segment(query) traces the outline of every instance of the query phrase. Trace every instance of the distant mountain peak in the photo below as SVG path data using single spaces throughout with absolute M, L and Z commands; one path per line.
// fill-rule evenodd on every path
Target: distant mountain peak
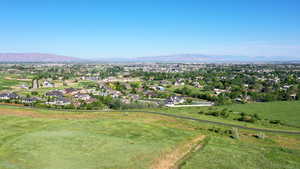
M 77 62 L 82 61 L 81 59 L 74 57 L 60 55 L 45 53 L 0 53 L 0 62 Z

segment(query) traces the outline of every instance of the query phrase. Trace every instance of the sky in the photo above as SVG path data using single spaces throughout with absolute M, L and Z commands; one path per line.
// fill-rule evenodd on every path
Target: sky
M 51 53 L 84 58 L 108 58 L 154 56 L 163 55 L 187 53 L 218 55 L 255 56 L 267 56 L 300 57 L 300 0 L 0 0 L 0 53 L 11 52 L 28 52 Z

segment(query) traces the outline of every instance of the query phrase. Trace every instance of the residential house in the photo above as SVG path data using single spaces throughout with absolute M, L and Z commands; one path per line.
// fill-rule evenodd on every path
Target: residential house
M 130 99 L 135 101 L 139 99 L 140 98 L 139 95 L 135 94 L 129 94 L 128 96 Z
M 43 86 L 44 87 L 50 88 L 54 87 L 54 84 L 49 82 L 50 81 L 44 81 Z
M 179 96 L 172 96 L 165 101 L 165 105 L 170 105 L 181 104 L 185 102 L 185 99 L 183 97 Z
M 66 90 L 65 88 L 63 92 L 66 94 L 73 95 L 74 95 L 78 93 L 78 89 L 72 88 L 66 88 Z
M 61 105 L 59 106 L 70 105 L 71 103 L 72 102 L 68 99 L 63 97 L 60 97 L 56 98 L 56 99 L 52 101 L 46 102 L 46 104 L 55 105 Z
M 157 86 L 156 88 L 161 91 L 164 91 L 165 89 L 165 88 L 161 86 Z
M 22 103 L 31 104 L 36 102 L 40 100 L 40 99 L 36 97 L 32 97 L 30 98 L 24 98 L 22 99 Z
M 5 100 L 18 99 L 20 96 L 15 93 L 2 93 L 1 95 L 0 93 L 0 98 L 1 100 Z
M 218 89 L 214 89 L 215 94 L 218 95 L 222 93 L 228 92 L 226 91 L 228 90 Z
M 62 92 L 58 90 L 51 90 L 53 91 L 48 91 L 46 94 L 46 96 L 51 97 L 63 97 L 63 92 Z
M 90 99 L 91 97 L 91 96 L 87 94 L 83 94 L 79 93 L 74 96 L 74 97 L 81 100 L 85 100 L 85 101 Z
M 29 87 L 27 85 L 23 84 L 19 86 L 21 87 L 19 88 L 25 89 L 29 89 Z

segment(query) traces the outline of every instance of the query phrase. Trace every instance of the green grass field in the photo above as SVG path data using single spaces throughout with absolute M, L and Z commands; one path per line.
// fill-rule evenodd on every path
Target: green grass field
M 28 117 L 0 116 L 0 169 L 93 169 L 97 168 L 102 169 L 119 169 L 134 168 L 138 169 L 149 168 L 155 159 L 165 152 L 174 148 L 177 144 L 193 137 L 197 134 L 193 131 L 173 125 L 171 123 L 181 123 L 169 121 L 170 126 L 166 125 L 170 119 L 162 119 L 155 116 L 138 114 L 138 113 L 127 115 L 120 113 L 107 113 L 99 118 L 87 119 L 74 119 L 70 120 L 51 118 L 32 118 Z
M 0 75 L 0 90 L 3 90 L 10 89 L 10 87 L 20 84 L 20 81 L 16 80 L 8 80 L 4 79 L 4 77 Z
M 173 108 L 162 108 L 150 109 L 150 111 L 166 112 L 169 113 L 187 116 L 208 120 L 223 122 L 235 124 L 242 125 L 250 127 L 271 128 L 283 129 L 290 130 L 297 130 L 299 129 L 283 125 L 274 125 L 267 122 L 248 123 L 235 120 L 233 120 L 239 116 L 234 112 L 242 112 L 252 114 L 258 114 L 261 119 L 275 120 L 279 120 L 285 124 L 300 127 L 300 101 L 293 101 L 289 102 L 275 102 L 259 103 L 239 104 L 235 104 L 222 106 L 204 107 L 195 107 Z M 216 110 L 221 110 L 225 108 L 233 111 L 229 118 L 225 118 L 210 116 L 197 113 L 201 111 L 203 112 L 207 112 L 211 109 Z
M 223 107 L 225 107 L 232 110 L 240 112 L 252 113 L 256 113 L 262 117 L 262 118 L 266 118 L 274 120 L 280 120 L 286 123 L 291 125 L 300 126 L 300 101 L 281 101 L 283 102 L 277 101 L 279 102 L 254 103 L 248 104 L 236 104 L 225 106 Z
M 188 158 L 178 163 L 183 169 L 213 168 L 222 169 L 238 169 L 242 168 L 249 169 L 263 168 L 270 169 L 292 169 L 300 168 L 300 135 L 283 135 L 266 133 L 266 139 L 258 139 L 253 136 L 256 132 L 240 130 L 240 140 L 232 139 L 230 135 L 210 131 L 211 128 L 219 128 L 224 131 L 231 128 L 200 123 L 191 121 L 156 115 L 134 112 L 69 112 L 35 109 L 29 109 L 0 105 L 0 169 L 7 169 L 147 169 L 152 167 L 155 162 L 187 142 L 200 135 L 206 135 L 203 147 L 194 153 L 190 153 Z
M 229 138 L 219 137 L 214 136 L 210 138 L 208 144 L 201 150 L 197 152 L 188 160 L 182 165 L 182 169 L 197 169 L 201 168 L 208 169 L 270 169 L 295 169 L 299 168 L 300 164 L 300 150 L 293 149 L 289 148 L 285 148 L 276 146 L 273 141 L 267 139 L 259 144 L 250 140 L 243 140 L 239 141 L 233 140 Z

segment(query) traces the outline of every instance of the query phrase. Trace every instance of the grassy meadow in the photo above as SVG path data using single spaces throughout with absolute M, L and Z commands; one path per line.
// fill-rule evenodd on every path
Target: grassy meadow
M 291 127 L 288 125 L 300 127 L 300 101 L 291 101 L 289 102 L 274 102 L 258 103 L 238 104 L 226 105 L 222 106 L 204 107 L 195 107 L 173 108 L 168 107 L 152 109 L 149 111 L 154 111 L 163 112 L 181 115 L 208 120 L 223 122 L 241 125 L 249 127 L 270 128 L 282 129 L 289 130 L 299 130 L 295 127 Z M 240 112 L 243 112 L 249 114 L 253 114 L 251 115 L 257 114 L 262 120 L 255 123 L 251 123 L 234 120 L 238 117 Z M 218 117 L 201 114 L 198 112 L 207 112 L 216 110 L 220 111 L 224 109 L 228 109 L 227 110 L 231 111 L 230 116 L 227 118 Z M 279 120 L 287 125 L 276 125 L 268 123 L 265 119 L 270 120 Z
M 149 115 L 144 116 L 137 113 L 128 115 L 120 113 L 108 113 L 97 118 L 88 119 L 88 117 L 77 118 L 70 116 L 61 118 L 58 116 L 49 118 L 43 117 L 39 118 L 6 116 L 0 115 L 0 169 L 7 169 L 74 169 L 117 168 L 121 169 L 132 168 L 140 169 L 149 168 L 158 157 L 171 150 L 178 144 L 187 140 L 193 137 L 198 133 L 184 126 L 180 127 L 174 119 L 167 119 Z
M 194 153 L 192 157 L 186 161 L 181 167 L 183 169 L 197 169 L 201 168 L 208 169 L 271 169 L 294 169 L 299 168 L 300 164 L 300 152 L 299 145 L 296 149 L 295 146 L 299 140 L 295 143 L 293 139 L 288 139 L 292 142 L 286 147 L 279 147 L 277 142 L 273 140 L 269 139 L 262 140 L 258 141 L 253 138 L 241 138 L 241 140 L 235 140 L 218 136 L 213 136 L 209 138 L 208 142 L 201 150 Z
M 183 169 L 213 168 L 220 169 L 237 169 L 241 168 L 250 169 L 262 168 L 271 169 L 292 169 L 300 168 L 300 135 L 287 135 L 266 133 L 265 139 L 259 139 L 254 136 L 259 133 L 240 129 L 240 139 L 233 139 L 228 132 L 229 128 L 162 116 L 135 112 L 69 112 L 38 109 L 32 109 L 0 105 L 0 169 L 7 169 L 151 169 L 159 169 L 155 164 L 166 156 L 198 136 L 205 136 L 205 140 L 200 142 L 202 147 L 196 151 L 191 151 L 185 159 L 173 162 Z
M 20 84 L 20 81 L 16 80 L 10 80 L 4 79 L 4 77 L 0 75 L 0 90 L 5 90 L 9 89 L 13 86 Z
M 300 127 L 300 101 L 278 101 L 276 102 L 255 103 L 247 104 L 236 104 L 224 106 L 222 106 L 238 112 L 255 113 L 256 113 L 262 117 L 262 118 L 266 118 L 274 120 L 280 120 L 286 123 L 287 124 L 298 126 Z

